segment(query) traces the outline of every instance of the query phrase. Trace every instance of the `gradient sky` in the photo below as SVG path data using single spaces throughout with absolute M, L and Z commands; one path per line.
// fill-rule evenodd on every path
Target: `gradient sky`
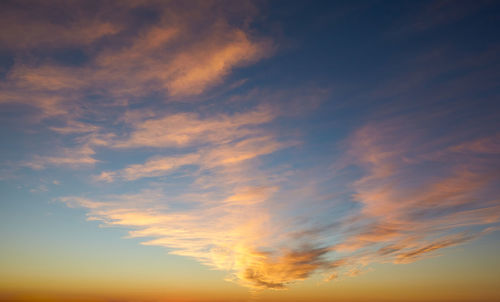
M 495 1 L 296 1 L 2 1 L 0 5 L 0 191 L 0 301 L 500 301 L 500 34 L 500 4 Z

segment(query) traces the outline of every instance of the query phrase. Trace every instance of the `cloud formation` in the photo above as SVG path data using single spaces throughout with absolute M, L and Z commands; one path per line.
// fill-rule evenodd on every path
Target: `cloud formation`
M 331 217 L 327 220 L 317 215 L 317 211 L 335 211 L 341 204 L 327 200 L 306 205 L 304 195 L 286 201 L 285 207 L 281 205 L 286 193 L 284 188 L 294 176 L 283 176 L 276 181 L 269 169 L 259 165 L 259 160 L 248 165 L 247 160 L 280 151 L 279 147 L 265 148 L 277 142 L 268 137 L 258 136 L 229 143 L 217 136 L 206 136 L 200 143 L 200 151 L 179 156 L 151 158 L 143 164 L 130 165 L 121 170 L 105 172 L 99 176 L 104 180 L 134 180 L 144 177 L 160 177 L 184 165 L 197 165 L 201 170 L 184 172 L 191 180 L 181 194 L 168 196 L 160 191 L 156 197 L 149 199 L 141 194 L 135 197 L 149 202 L 135 202 L 131 196 L 126 195 L 100 200 L 90 200 L 72 197 L 63 198 L 63 202 L 89 208 L 89 219 L 102 221 L 109 225 L 131 227 L 130 237 L 152 237 L 143 244 L 164 246 L 176 254 L 192 257 L 209 266 L 231 272 L 227 279 L 255 289 L 283 289 L 292 283 L 318 273 L 324 274 L 326 280 L 356 276 L 368 269 L 369 264 L 376 262 L 407 263 L 435 255 L 439 250 L 464 243 L 493 230 L 500 218 L 496 171 L 500 163 L 495 159 L 496 135 L 466 142 L 461 138 L 448 142 L 441 138 L 431 139 L 423 133 L 412 132 L 396 119 L 367 125 L 357 130 L 346 142 L 346 154 L 343 160 L 344 170 L 353 165 L 364 169 L 364 175 L 348 184 L 352 189 L 352 199 L 343 203 L 361 205 L 342 217 Z M 253 152 L 250 141 L 264 141 Z M 208 187 L 204 175 L 198 171 L 205 171 L 212 179 Z M 191 204 L 186 208 L 173 206 L 180 202 Z M 310 222 L 314 222 L 320 227 L 310 228 Z M 179 127 L 179 133 L 187 133 L 183 127 Z M 226 138 L 239 137 L 231 133 Z M 192 139 L 199 137 L 195 130 Z M 484 159 L 485 154 L 489 157 L 486 165 Z M 297 224 L 297 218 L 306 222 Z M 304 212 L 304 207 L 314 210 Z M 255 124 L 244 124 L 251 128 Z
M 344 248 L 352 251 L 365 249 L 380 248 L 380 252 L 397 263 L 413 261 L 443 247 L 455 245 L 474 238 L 474 227 L 498 223 L 500 216 L 499 200 L 495 192 L 498 179 L 495 172 L 500 164 L 495 158 L 497 134 L 480 140 L 491 144 L 481 144 L 482 148 L 467 148 L 463 146 L 477 146 L 477 140 L 466 142 L 448 142 L 442 138 L 436 139 L 414 131 L 410 133 L 405 120 L 390 120 L 383 122 L 369 125 L 358 130 L 350 141 L 350 154 L 352 163 L 364 168 L 368 173 L 353 184 L 355 191 L 354 198 L 362 204 L 361 214 L 366 221 L 370 221 L 365 230 L 357 234 L 347 242 Z
M 179 113 L 165 116 L 160 118 L 141 121 L 133 124 L 134 129 L 127 139 L 113 143 L 113 147 L 118 148 L 161 147 L 183 147 L 206 143 L 223 143 L 254 134 L 256 130 L 249 127 L 260 125 L 271 121 L 276 117 L 270 108 L 260 107 L 254 110 L 232 115 L 222 114 L 214 115 L 206 118 L 202 118 L 198 115 L 193 113 Z
M 0 85 L 0 103 L 14 103 L 36 106 L 44 116 L 74 116 L 82 104 L 81 99 L 91 95 L 98 96 L 103 99 L 113 98 L 112 105 L 125 105 L 139 98 L 157 93 L 168 99 L 180 101 L 183 97 L 199 95 L 223 80 L 234 68 L 255 62 L 270 55 L 274 49 L 269 39 L 253 36 L 245 23 L 231 24 L 229 19 L 243 15 L 248 22 L 256 10 L 251 3 L 236 4 L 206 1 L 190 5 L 162 5 L 153 1 L 138 2 L 130 1 L 107 2 L 101 6 L 98 13 L 93 13 L 92 5 L 84 2 L 47 4 L 22 2 L 16 4 L 8 4 L 1 19 L 0 43 L 7 49 L 20 50 L 29 55 L 43 49 L 62 49 L 82 57 L 82 62 L 70 65 L 58 61 L 58 57 L 30 61 L 21 57 L 15 62 Z M 156 16 L 150 22 L 137 23 L 137 14 L 145 9 Z M 55 6 L 72 17 L 68 20 L 56 14 L 52 16 L 48 11 L 53 11 Z M 75 46 L 81 47 L 81 51 L 75 52 Z M 28 4 L 37 8 L 25 9 Z
M 0 80 L 0 104 L 37 108 L 39 117 L 35 124 L 44 126 L 57 139 L 50 154 L 37 154 L 20 164 L 36 170 L 52 167 L 92 167 L 92 185 L 111 186 L 124 190 L 119 194 L 65 196 L 59 199 L 68 206 L 86 208 L 89 220 L 101 221 L 103 225 L 127 228 L 131 238 L 145 238 L 143 244 L 165 247 L 169 252 L 193 258 L 210 267 L 228 272 L 228 279 L 253 289 L 281 289 L 315 274 L 323 274 L 325 280 L 354 277 L 370 269 L 369 265 L 376 262 L 407 263 L 437 255 L 440 250 L 467 242 L 496 229 L 500 220 L 499 179 L 500 133 L 474 125 L 456 130 L 442 128 L 440 112 L 394 116 L 387 112 L 382 120 L 366 119 L 348 129 L 343 143 L 325 148 L 338 153 L 321 158 L 316 149 L 338 129 L 323 118 L 332 111 L 318 113 L 318 124 L 329 131 L 315 136 L 318 128 L 306 126 L 300 120 L 313 108 L 318 108 L 329 89 L 302 89 L 236 91 L 247 81 L 241 78 L 226 80 L 236 69 L 258 62 L 272 55 L 277 44 L 251 26 L 258 12 L 254 2 L 234 1 L 165 2 L 151 1 L 110 1 L 102 4 L 95 14 L 95 3 L 69 2 L 33 3 L 36 9 L 24 10 L 31 2 L 10 3 L 0 13 L 0 48 L 17 54 L 12 65 Z M 401 81 L 389 82 L 368 94 L 371 98 L 392 98 L 424 85 L 423 74 L 417 73 Z M 438 69 L 429 71 L 433 77 L 451 72 Z M 451 85 L 440 90 L 439 96 L 448 96 Z M 424 31 L 429 25 L 416 23 L 417 30 Z M 79 59 L 64 59 L 65 52 Z M 214 86 L 223 88 L 210 95 Z M 50 13 L 56 5 L 61 13 Z

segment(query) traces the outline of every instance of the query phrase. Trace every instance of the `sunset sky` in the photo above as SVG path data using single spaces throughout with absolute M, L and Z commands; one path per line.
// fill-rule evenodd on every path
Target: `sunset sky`
M 125 0 L 107 1 L 7 1 L 0 1 L 0 301 L 134 301 L 209 302 L 260 301 L 377 302 L 500 301 L 500 1 L 173 1 Z

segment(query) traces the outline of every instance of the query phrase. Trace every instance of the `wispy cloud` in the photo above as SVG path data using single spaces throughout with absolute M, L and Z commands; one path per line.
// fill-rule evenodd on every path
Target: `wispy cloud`
M 154 158 L 143 164 L 131 165 L 122 170 L 104 173 L 101 177 L 120 178 L 126 180 L 163 175 L 185 164 L 193 164 L 209 170 L 214 180 L 209 187 L 199 186 L 203 173 L 187 173 L 193 180 L 184 190 L 192 192 L 190 197 L 186 194 L 156 197 L 146 204 L 133 202 L 130 196 L 126 195 L 100 200 L 83 200 L 67 196 L 63 201 L 89 208 L 89 219 L 104 221 L 108 225 L 130 227 L 130 237 L 153 237 L 143 244 L 165 246 L 177 254 L 192 257 L 207 265 L 231 272 L 228 279 L 252 288 L 281 289 L 296 281 L 305 279 L 315 273 L 323 273 L 327 280 L 355 276 L 367 270 L 370 263 L 377 262 L 407 263 L 435 255 L 437 251 L 472 240 L 487 232 L 500 221 L 500 209 L 495 192 L 497 161 L 490 158 L 487 165 L 482 161 L 484 154 L 494 154 L 495 143 L 481 143 L 481 148 L 466 148 L 462 146 L 476 146 L 478 141 L 445 143 L 435 142 L 422 132 L 408 132 L 398 119 L 361 127 L 347 141 L 346 164 L 359 166 L 365 170 L 364 176 L 352 182 L 353 199 L 347 203 L 361 203 L 360 207 L 343 217 L 325 219 L 315 211 L 307 211 L 300 215 L 305 224 L 296 222 L 297 215 L 306 207 L 330 211 L 341 205 L 327 200 L 306 205 L 302 195 L 297 201 L 289 200 L 284 207 L 280 205 L 285 194 L 283 186 L 290 182 L 289 176 L 274 182 L 269 170 L 256 164 L 245 165 L 246 155 L 240 157 L 237 146 L 242 143 L 244 152 L 250 152 L 245 140 L 220 145 L 218 137 L 209 149 L 176 157 Z M 279 150 L 261 151 L 272 141 L 266 141 L 251 158 Z M 172 206 L 188 200 L 191 205 L 187 208 Z M 496 135 L 480 141 L 488 142 L 495 139 Z M 228 169 L 218 169 L 227 163 L 232 166 Z M 310 222 L 316 223 L 320 227 L 310 228 Z M 474 154 L 463 155 L 464 149 Z M 230 147 L 226 153 L 219 150 Z M 249 140 L 262 140 L 258 136 Z
M 44 155 L 46 156 L 35 155 L 31 160 L 23 161 L 21 165 L 37 170 L 43 169 L 47 166 L 53 165 L 56 166 L 68 166 L 73 168 L 78 167 L 84 166 L 93 165 L 99 161 L 93 157 L 96 152 L 93 149 L 93 148 L 87 145 L 83 145 L 83 146 L 75 148 L 63 148 L 59 155 Z
M 128 234 L 132 237 L 150 237 L 155 238 L 143 243 L 147 245 L 158 245 L 168 247 L 175 254 L 193 257 L 205 264 L 215 268 L 232 272 L 228 279 L 253 288 L 270 288 L 277 289 L 284 288 L 288 283 L 304 279 L 317 270 L 334 267 L 335 263 L 325 257 L 330 248 L 311 247 L 272 249 L 274 223 L 270 219 L 270 214 L 262 204 L 268 201 L 275 188 L 247 187 L 236 193 L 225 198 L 225 202 L 214 200 L 209 207 L 205 202 L 191 210 L 169 210 L 169 200 L 173 202 L 172 198 L 163 195 L 159 201 L 143 196 L 138 198 L 149 201 L 143 204 L 126 195 L 113 197 L 105 201 L 98 201 L 72 197 L 68 197 L 61 199 L 72 206 L 77 205 L 88 208 L 90 220 L 100 220 L 111 226 L 124 226 L 134 229 Z
M 76 19 L 58 20 L 60 22 L 48 22 L 47 17 L 49 12 L 53 10 L 54 5 L 57 5 L 59 10 L 69 14 L 75 13 L 72 4 L 59 2 L 51 4 L 42 2 L 24 1 L 20 1 L 16 3 L 4 3 L 2 11 L 0 14 L 0 45 L 9 48 L 17 50 L 22 50 L 36 48 L 40 47 L 45 48 L 55 48 L 77 46 L 85 46 L 95 42 L 99 39 L 109 35 L 115 34 L 121 30 L 121 24 L 115 24 L 97 16 L 93 18 L 85 18 L 89 16 L 84 14 L 84 9 L 77 13 L 78 17 Z
M 232 115 L 223 114 L 213 115 L 205 118 L 193 113 L 181 113 L 170 115 L 155 119 L 148 119 L 133 124 L 134 128 L 129 137 L 121 141 L 114 142 L 112 147 L 119 148 L 160 147 L 183 147 L 206 143 L 223 143 L 254 134 L 257 130 L 250 127 L 257 126 L 272 121 L 276 116 L 269 108 L 263 107 L 259 107 L 254 110 Z
M 245 139 L 234 143 L 228 143 L 210 148 L 206 147 L 195 153 L 190 153 L 178 156 L 156 157 L 149 159 L 144 164 L 135 164 L 129 165 L 122 170 L 114 171 L 105 171 L 96 177 L 97 180 L 112 181 L 117 178 L 124 180 L 135 180 L 140 178 L 164 176 L 184 166 L 191 165 L 195 165 L 203 169 L 209 169 L 240 164 L 241 162 L 253 159 L 263 155 L 272 153 L 277 150 L 290 145 L 289 144 L 281 143 L 268 136 Z
M 499 200 L 495 194 L 495 185 L 498 180 L 494 173 L 500 163 L 492 157 L 495 152 L 496 143 L 481 144 L 482 148 L 471 148 L 469 154 L 457 153 L 466 146 L 475 146 L 477 141 L 454 144 L 440 139 L 433 139 L 423 133 L 409 132 L 405 122 L 401 120 L 393 120 L 369 125 L 357 131 L 350 142 L 351 146 L 352 163 L 366 169 L 367 174 L 353 184 L 355 192 L 354 198 L 363 204 L 361 213 L 366 221 L 370 221 L 366 229 L 348 240 L 342 248 L 352 251 L 380 247 L 385 255 L 390 254 L 396 262 L 410 262 L 441 248 L 458 244 L 474 238 L 474 236 L 449 235 L 465 229 L 472 231 L 473 227 L 498 223 L 500 216 Z M 480 140 L 490 142 L 497 139 L 495 135 Z M 484 153 L 491 154 L 486 163 Z
M 68 4 L 58 8 L 75 17 L 70 21 L 51 22 L 46 13 L 53 7 L 49 4 L 40 4 L 40 15 L 36 9 L 25 10 L 16 6 L 3 11 L 2 26 L 4 30 L 0 32 L 0 41 L 8 47 L 22 50 L 28 54 L 44 48 L 66 48 L 76 45 L 83 45 L 88 52 L 82 64 L 72 65 L 65 64 L 53 59 L 39 60 L 35 62 L 20 58 L 9 71 L 6 78 L 1 84 L 0 103 L 21 103 L 39 108 L 44 116 L 59 116 L 70 113 L 74 116 L 83 99 L 89 95 L 99 95 L 105 98 L 114 98 L 113 105 L 123 105 L 136 98 L 158 93 L 167 99 L 198 95 L 222 81 L 234 68 L 255 62 L 270 55 L 274 49 L 270 40 L 252 35 L 245 24 L 230 25 L 228 12 L 246 14 L 246 18 L 251 18 L 255 10 L 252 5 L 228 5 L 224 10 L 222 3 L 207 2 L 193 9 L 178 5 L 158 5 L 153 2 L 148 4 L 156 9 L 158 16 L 155 22 L 138 26 L 132 22 L 126 22 L 127 18 L 133 20 L 138 4 L 126 2 L 111 2 L 104 5 L 100 14 L 93 15 L 82 6 L 76 13 L 71 11 L 75 4 Z

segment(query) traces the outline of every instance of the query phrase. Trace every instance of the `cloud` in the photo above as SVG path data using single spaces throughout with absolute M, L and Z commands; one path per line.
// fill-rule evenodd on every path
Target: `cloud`
M 478 154 L 482 153 L 489 154 L 496 154 L 500 153 L 500 134 L 496 134 L 489 137 L 485 137 L 470 141 L 450 147 L 450 151 L 462 153 L 467 153 Z
M 91 166 L 95 164 L 99 161 L 93 157 L 95 153 L 94 149 L 88 145 L 84 145 L 76 148 L 63 148 L 61 154 L 52 156 L 50 155 L 43 156 L 37 155 L 32 159 L 27 161 L 22 162 L 21 165 L 33 169 L 38 170 L 43 169 L 47 166 L 68 166 L 73 168 L 83 166 Z
M 347 251 L 369 251 L 383 243 L 384 247 L 378 251 L 396 263 L 409 263 L 440 249 L 458 244 L 476 237 L 471 235 L 453 235 L 464 228 L 474 233 L 472 227 L 488 225 L 498 223 L 500 219 L 498 200 L 495 196 L 495 184 L 498 180 L 494 172 L 500 164 L 495 158 L 497 135 L 477 140 L 467 141 L 463 138 L 450 140 L 430 136 L 423 131 L 417 132 L 409 132 L 406 126 L 408 120 L 394 119 L 368 125 L 357 131 L 350 140 L 350 162 L 365 169 L 367 173 L 353 184 L 356 200 L 362 204 L 361 214 L 367 224 L 340 247 Z M 484 156 L 490 156 L 486 162 Z M 433 242 L 427 242 L 432 236 Z
M 113 181 L 117 177 L 130 181 L 145 177 L 153 177 L 166 175 L 168 173 L 185 165 L 193 164 L 197 163 L 199 159 L 199 155 L 195 154 L 186 154 L 188 155 L 156 158 L 150 159 L 143 164 L 136 164 L 130 165 L 118 172 L 108 171 L 103 172 L 96 178 L 99 180 L 103 180 L 109 182 Z
M 271 121 L 275 118 L 275 114 L 268 108 L 264 107 L 260 107 L 253 110 L 232 115 L 220 114 L 205 118 L 193 113 L 179 113 L 165 116 L 161 118 L 149 119 L 135 123 L 134 128 L 129 137 L 121 141 L 117 141 L 113 143 L 113 147 L 118 148 L 161 147 L 183 147 L 206 143 L 222 143 L 244 137 L 255 133 L 257 129 L 251 129 L 250 126 L 257 126 Z
M 76 46 L 85 46 L 95 42 L 100 38 L 118 33 L 122 29 L 120 25 L 96 18 L 87 18 L 81 15 L 82 11 L 76 12 L 70 3 L 58 2 L 52 4 L 57 5 L 58 9 L 69 15 L 78 15 L 73 19 L 47 20 L 48 13 L 53 7 L 47 3 L 32 1 L 19 1 L 16 5 L 5 3 L 1 4 L 3 8 L 0 13 L 0 46 L 16 50 L 21 50 L 37 48 L 56 48 Z
M 19 105 L 37 108 L 35 122 L 44 121 L 50 125 L 49 129 L 73 139 L 77 146 L 71 148 L 63 147 L 53 155 L 37 155 L 21 164 L 38 170 L 50 165 L 77 167 L 98 163 L 93 153 L 96 146 L 111 145 L 115 148 L 166 147 L 183 147 L 219 139 L 222 144 L 254 133 L 250 126 L 273 120 L 275 115 L 270 108 L 259 108 L 253 112 L 226 114 L 209 117 L 190 112 L 168 114 L 158 119 L 158 112 L 132 120 L 118 114 L 131 103 L 138 104 L 144 102 L 144 98 L 154 95 L 167 102 L 194 101 L 186 97 L 200 95 L 216 85 L 221 84 L 234 68 L 254 63 L 273 54 L 273 42 L 250 29 L 248 24 L 259 11 L 251 2 L 242 2 L 235 4 L 206 1 L 197 4 L 179 5 L 145 0 L 142 4 L 124 1 L 114 1 L 98 4 L 87 4 L 83 1 L 43 3 L 34 1 L 3 5 L 1 23 L 4 30 L 0 30 L 0 49 L 16 52 L 14 63 L 0 81 L 0 106 Z M 128 138 L 110 140 L 113 131 L 88 122 L 92 120 L 108 121 L 114 119 L 132 129 Z M 76 51 L 84 58 L 81 62 L 60 61 L 60 51 L 72 54 Z M 145 9 L 153 11 L 156 17 L 149 20 L 139 20 L 136 13 Z M 129 171 L 121 174 L 124 179 L 133 179 L 134 168 L 130 167 Z M 109 182 L 113 179 L 112 173 L 104 173 L 101 178 Z M 184 125 L 173 136 L 168 129 Z M 163 172 L 159 167 L 153 174 Z M 94 136 L 94 140 L 88 140 L 87 136 Z
M 447 247 L 456 245 L 472 239 L 471 236 L 460 235 L 462 236 L 455 236 L 452 238 L 442 239 L 415 249 L 403 252 L 398 254 L 396 258 L 395 263 L 408 263 L 413 262 L 424 257 L 430 253 L 437 250 Z
M 88 220 L 98 220 L 110 226 L 122 226 L 131 229 L 128 236 L 149 238 L 142 244 L 163 246 L 175 254 L 192 257 L 209 266 L 230 272 L 228 279 L 255 289 L 268 288 L 283 289 L 289 284 L 306 278 L 316 271 L 333 269 L 332 259 L 326 256 L 332 250 L 328 247 L 274 245 L 282 235 L 278 231 L 280 223 L 273 222 L 273 215 L 270 210 L 275 196 L 280 190 L 279 182 L 260 167 L 262 156 L 277 152 L 298 142 L 281 142 L 264 126 L 274 119 L 276 115 L 268 107 L 258 106 L 235 114 L 214 114 L 208 117 L 185 113 L 172 114 L 161 117 L 152 117 L 148 114 L 128 115 L 128 121 L 132 124 L 131 134 L 125 139 L 110 139 L 105 147 L 116 150 L 152 147 L 170 150 L 174 155 L 152 157 L 141 164 L 131 164 L 119 170 L 103 172 L 94 179 L 107 182 L 119 180 L 132 181 L 140 178 L 165 176 L 186 166 L 196 166 L 195 171 L 189 169 L 182 172 L 188 181 L 179 183 L 176 187 L 179 192 L 166 194 L 158 190 L 153 197 L 151 191 L 144 191 L 138 194 L 126 194 L 101 198 L 64 197 L 60 200 L 68 205 L 88 208 Z
M 61 3 L 38 4 L 43 14 L 12 8 L 1 11 L 0 25 L 13 31 L 0 30 L 1 48 L 19 53 L 0 84 L 0 103 L 37 107 L 49 130 L 62 140 L 52 154 L 37 155 L 21 164 L 37 170 L 52 166 L 82 167 L 105 163 L 97 154 L 102 148 L 111 153 L 109 166 L 93 179 L 129 190 L 142 186 L 119 183 L 156 178 L 138 193 L 87 197 L 69 196 L 59 199 L 70 207 L 82 207 L 88 210 L 88 219 L 129 229 L 129 237 L 145 238 L 143 244 L 161 246 L 176 254 L 191 257 L 213 268 L 230 272 L 228 279 L 253 289 L 283 289 L 295 282 L 320 272 L 330 280 L 359 275 L 373 262 L 407 263 L 435 255 L 439 250 L 472 240 L 500 222 L 500 209 L 498 196 L 499 134 L 472 128 L 466 131 L 448 131 L 437 121 L 439 114 L 393 118 L 368 122 L 351 133 L 340 150 L 345 152 L 337 166 L 345 169 L 341 177 L 329 170 L 323 158 L 312 158 L 297 138 L 300 126 L 283 124 L 286 129 L 274 127 L 280 118 L 296 117 L 318 107 L 329 91 L 322 89 L 294 89 L 279 91 L 254 90 L 244 95 L 207 96 L 210 90 L 223 82 L 237 68 L 258 62 L 273 54 L 276 43 L 258 33 L 250 24 L 258 12 L 252 3 L 200 1 L 179 5 L 163 2 L 141 2 L 140 9 L 149 11 L 155 17 L 137 20 L 138 4 L 126 1 L 113 1 L 102 4 L 96 15 L 82 6 L 82 2 L 67 2 L 62 9 L 68 19 L 45 13 Z M 390 82 L 369 95 L 374 98 L 399 96 L 428 81 L 427 72 L 417 73 L 405 81 Z M 56 52 L 38 56 L 39 52 L 58 50 L 75 51 L 75 47 L 84 54 L 81 62 L 64 62 Z M 442 66 L 429 72 L 432 77 L 451 72 Z M 132 154 L 135 163 L 113 158 L 118 152 L 125 157 Z M 247 81 L 237 78 L 224 93 Z M 307 167 L 313 160 L 320 167 Z M 300 146 L 288 154 L 286 148 Z M 72 141 L 70 148 L 63 140 Z
M 76 135 L 76 138 L 73 138 L 72 146 L 66 147 L 61 143 L 53 144 L 51 155 L 43 155 L 35 154 L 31 159 L 20 162 L 20 166 L 28 167 L 35 170 L 39 170 L 44 169 L 49 166 L 61 166 L 73 168 L 88 167 L 92 167 L 101 161 L 95 158 L 96 152 L 96 148 L 107 146 L 114 137 L 112 133 L 103 134 L 99 133 L 100 127 L 78 122 L 71 122 L 62 127 L 50 127 L 51 130 L 63 135 Z
M 315 271 L 331 269 L 336 263 L 327 258 L 330 248 L 303 247 L 291 249 L 259 250 L 258 246 L 269 249 L 269 241 L 273 240 L 268 213 L 257 203 L 253 202 L 233 203 L 235 202 L 213 203 L 211 207 L 201 206 L 191 210 L 168 210 L 169 197 L 165 196 L 149 198 L 146 196 L 152 192 L 145 192 L 134 197 L 148 201 L 143 204 L 130 195 L 110 196 L 105 202 L 74 197 L 65 197 L 60 200 L 71 206 L 80 206 L 89 209 L 88 220 L 101 220 L 110 226 L 124 226 L 132 229 L 129 233 L 129 237 L 146 237 L 153 238 L 143 243 L 147 245 L 159 245 L 169 248 L 175 254 L 193 257 L 207 265 L 233 273 L 227 278 L 252 288 L 284 289 L 289 283 L 306 278 Z M 261 193 L 274 188 L 243 188 L 244 193 L 250 192 L 260 200 L 269 200 Z M 235 194 L 225 199 L 231 201 Z
M 208 87 L 218 82 L 231 71 L 233 67 L 250 63 L 268 55 L 266 53 L 271 47 L 265 44 L 254 43 L 249 40 L 247 34 L 240 30 L 236 30 L 228 33 L 224 40 L 228 42 L 216 46 L 202 47 L 196 49 L 202 53 L 193 52 L 191 53 L 183 53 L 173 60 L 172 71 L 174 75 L 166 85 L 170 94 L 174 96 L 181 95 L 198 94 L 202 92 Z M 212 51 L 211 47 L 214 47 Z
M 267 114 L 251 109 L 247 112 L 230 115 L 218 115 L 218 121 L 193 115 L 178 129 L 179 133 L 192 133 L 192 138 L 179 145 L 169 138 L 179 135 L 173 130 L 163 144 L 177 151 L 187 147 L 194 151 L 177 155 L 153 157 L 142 164 L 129 165 L 120 170 L 103 172 L 99 178 L 106 180 L 129 180 L 167 175 L 185 165 L 193 165 L 198 169 L 183 172 L 189 181 L 178 185 L 181 192 L 168 195 L 161 192 L 150 198 L 149 193 L 106 197 L 102 199 L 82 199 L 67 197 L 62 200 L 73 206 L 82 206 L 89 210 L 88 219 L 101 221 L 108 225 L 130 228 L 129 236 L 149 238 L 142 244 L 164 246 L 172 253 L 194 258 L 206 265 L 229 272 L 227 279 L 253 289 L 285 289 L 291 284 L 319 273 L 329 280 L 356 276 L 370 270 L 369 264 L 379 262 L 408 263 L 436 255 L 440 250 L 468 242 L 484 234 L 500 221 L 500 209 L 495 183 L 498 179 L 495 172 L 500 163 L 495 159 L 496 135 L 470 140 L 459 136 L 451 140 L 430 136 L 424 131 L 410 131 L 401 122 L 411 118 L 394 119 L 361 127 L 347 139 L 343 167 L 357 166 L 363 173 L 345 184 L 352 190 L 352 198 L 338 203 L 319 198 L 316 190 L 311 189 L 310 184 L 286 168 L 275 175 L 258 161 L 261 156 L 278 152 L 287 145 L 255 127 L 268 122 Z M 297 176 L 295 194 L 286 194 Z M 338 216 L 332 215 L 344 206 L 352 208 Z M 139 126 L 132 131 L 152 130 L 156 128 Z M 211 129 L 220 129 L 222 134 L 212 136 Z M 144 121 L 134 119 L 134 125 L 143 125 Z M 245 135 L 239 136 L 233 129 L 240 129 Z M 171 115 L 154 121 L 170 120 Z
M 306 279 L 311 273 L 316 271 L 320 268 L 329 266 L 329 262 L 323 258 L 329 252 L 329 248 L 305 248 L 299 250 L 289 251 L 285 251 L 282 256 L 275 260 L 267 259 L 259 263 L 256 263 L 251 266 L 246 268 L 240 278 L 254 286 L 258 287 L 276 289 L 282 289 L 291 281 Z
M 263 155 L 269 154 L 274 152 L 289 145 L 284 143 L 277 142 L 273 137 L 258 137 L 241 140 L 235 143 L 229 143 L 213 147 L 206 147 L 195 153 L 189 153 L 177 156 L 155 157 L 148 159 L 145 163 L 128 165 L 124 169 L 116 171 L 104 171 L 96 179 L 110 182 L 117 178 L 129 181 L 135 180 L 146 177 L 157 177 L 167 175 L 184 166 L 190 165 L 194 165 L 203 170 L 237 165 L 245 161 L 251 160 Z
M 471 140 L 470 135 L 447 138 L 430 135 L 425 127 L 416 132 L 405 126 L 413 117 L 387 119 L 382 122 L 372 122 L 356 130 L 345 142 L 343 163 L 335 167 L 356 167 L 361 172 L 344 182 L 351 191 L 350 198 L 337 202 L 321 197 L 320 190 L 286 167 L 271 169 L 263 165 L 262 156 L 279 152 L 291 144 L 282 142 L 263 127 L 275 117 L 264 106 L 231 115 L 214 113 L 213 118 L 181 113 L 158 118 L 147 114 L 131 120 L 132 126 L 131 135 L 124 139 L 113 139 L 106 147 L 118 149 L 144 146 L 169 149 L 173 155 L 152 157 L 141 164 L 133 164 L 114 171 L 105 171 L 98 177 L 104 181 L 135 180 L 139 178 L 165 176 L 189 164 L 197 169 L 182 171 L 184 181 L 176 183 L 176 191 L 169 194 L 158 191 L 154 195 L 149 191 L 133 195 L 127 194 L 88 199 L 69 197 L 61 199 L 71 206 L 80 206 L 88 209 L 88 219 L 130 229 L 129 236 L 147 238 L 143 244 L 167 247 L 171 253 L 193 258 L 208 266 L 229 272 L 227 279 L 253 289 L 285 289 L 291 284 L 319 273 L 329 280 L 356 276 L 370 270 L 369 264 L 380 262 L 407 263 L 434 256 L 441 250 L 470 241 L 486 233 L 500 221 L 497 181 L 496 134 Z M 330 179 L 322 179 L 323 175 L 307 174 L 328 186 L 332 185 Z M 145 140 L 137 140 L 133 134 L 140 131 Z M 173 129 L 166 134 L 155 129 Z M 179 116 L 185 123 L 178 123 Z
M 237 205 L 257 203 L 262 202 L 269 199 L 272 194 L 279 189 L 276 187 L 245 187 L 241 188 L 238 188 L 236 192 L 232 195 L 227 198 L 223 201 L 232 205 Z
M 220 169 L 228 169 L 239 166 L 243 163 L 277 151 L 297 143 L 292 141 L 286 142 L 281 142 L 268 131 L 264 130 L 265 125 L 273 120 L 275 116 L 269 108 L 259 106 L 246 111 L 230 115 L 224 114 L 216 114 L 207 118 L 202 118 L 198 115 L 193 113 L 181 113 L 143 120 L 139 119 L 134 119 L 131 124 L 133 128 L 125 139 L 111 139 L 104 143 L 108 148 L 119 149 L 132 149 L 144 147 L 165 148 L 176 150 L 181 150 L 181 154 L 164 156 L 155 156 L 142 163 L 129 165 L 120 170 L 103 172 L 94 179 L 109 182 L 119 179 L 121 180 L 131 181 L 146 177 L 157 177 L 167 175 L 185 166 L 194 166 L 201 171 Z M 182 153 L 188 146 L 191 151 Z
M 273 43 L 267 38 L 258 36 L 243 23 L 228 22 L 236 16 L 242 16 L 242 20 L 250 20 L 256 13 L 256 9 L 249 3 L 240 2 L 236 5 L 212 1 L 201 4 L 178 5 L 145 1 L 142 5 L 121 1 L 113 1 L 99 4 L 99 8 L 89 9 L 92 5 L 85 5 L 84 1 L 67 3 L 22 3 L 18 5 L 6 5 L 1 15 L 0 48 L 18 51 L 14 64 L 0 83 L 0 103 L 12 103 L 33 106 L 39 109 L 42 117 L 57 117 L 73 120 L 85 111 L 82 105 L 88 98 L 98 97 L 105 100 L 103 106 L 122 106 L 153 94 L 160 95 L 166 100 L 182 101 L 184 97 L 200 95 L 224 80 L 234 68 L 251 64 L 271 55 L 273 51 Z M 82 51 L 84 59 L 81 63 L 60 61 L 60 56 L 32 60 L 42 49 L 60 49 L 74 53 L 76 46 Z M 137 13 L 141 8 L 154 10 L 157 17 L 138 26 Z M 69 17 L 51 14 L 55 7 Z M 38 8 L 24 9 L 25 5 L 34 5 Z
M 256 158 L 260 156 L 272 153 L 283 148 L 297 143 L 293 142 L 288 142 L 284 143 L 277 141 L 275 137 L 268 135 L 266 136 L 257 136 L 235 142 L 236 143 L 222 145 L 209 151 L 204 154 L 204 160 L 203 165 L 208 167 L 233 165 Z
M 49 128 L 51 130 L 61 134 L 85 133 L 92 133 L 97 132 L 101 129 L 98 126 L 73 120 L 69 120 L 62 126 L 53 126 Z

